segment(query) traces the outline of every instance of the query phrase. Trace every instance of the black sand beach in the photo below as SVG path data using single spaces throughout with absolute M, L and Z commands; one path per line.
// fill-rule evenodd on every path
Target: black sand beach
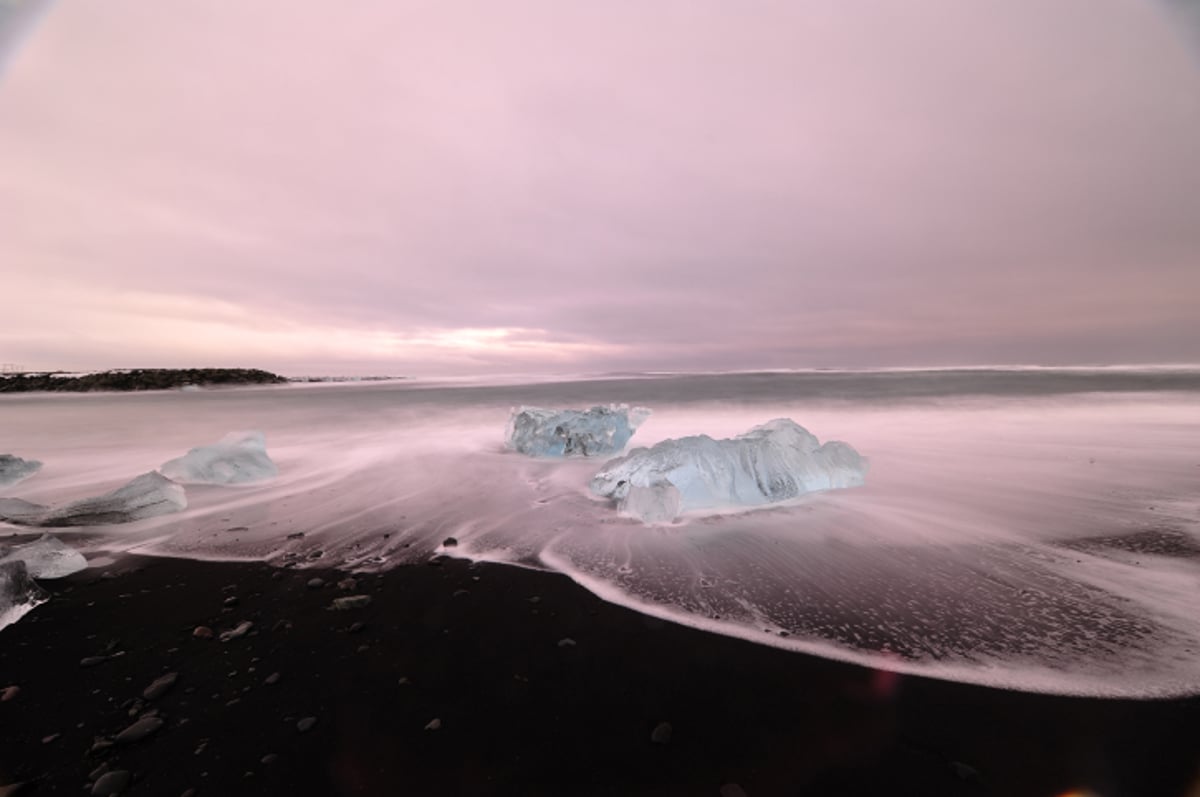
M 344 573 L 126 556 L 114 564 L 43 584 L 53 599 L 0 633 L 0 689 L 11 686 L 0 705 L 0 784 L 28 784 L 0 794 L 88 794 L 104 771 L 130 773 L 126 795 L 453 795 L 1011 795 L 1192 795 L 1200 788 L 1200 700 L 1107 701 L 1022 694 L 873 672 L 675 626 L 605 603 L 562 576 L 447 559 L 434 566 L 411 566 L 337 585 Z M 147 712 L 163 721 L 142 723 L 153 732 L 136 742 L 113 741 Z M 142 691 L 166 673 L 178 673 L 176 682 L 152 701 Z M 331 610 L 335 598 L 369 595 L 369 605 Z M 218 638 L 246 620 L 254 625 L 239 639 Z M 212 628 L 216 637 L 196 637 L 196 626 Z

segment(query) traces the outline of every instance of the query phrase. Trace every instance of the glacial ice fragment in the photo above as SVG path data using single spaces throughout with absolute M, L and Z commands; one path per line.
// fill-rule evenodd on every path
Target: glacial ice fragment
M 814 491 L 863 485 L 868 462 L 847 444 L 836 440 L 820 445 L 816 437 L 790 419 L 776 419 L 731 439 L 715 440 L 705 435 L 665 440 L 650 448 L 640 448 L 607 463 L 590 484 L 593 493 L 616 499 L 620 513 L 650 522 L 662 522 L 689 510 L 761 505 L 785 500 Z
M 35 607 L 48 600 L 48 596 L 30 577 L 24 561 L 12 561 L 0 562 L 0 629 L 14 623 Z
M 22 525 L 59 527 L 99 525 L 129 522 L 179 511 L 187 507 L 187 503 L 183 488 L 156 472 L 149 472 L 135 478 L 125 485 L 104 495 L 80 500 L 56 508 L 52 508 L 17 499 L 0 499 L 0 520 Z
M 42 466 L 41 461 L 27 460 L 8 454 L 0 454 L 0 486 L 7 486 L 15 484 L 27 478 L 37 472 Z
M 227 485 L 254 482 L 274 477 L 279 473 L 276 464 L 267 456 L 264 433 L 257 431 L 229 433 L 215 444 L 191 449 L 187 454 L 164 463 L 159 470 L 163 475 L 178 482 Z
M 23 561 L 31 577 L 39 579 L 48 579 L 59 578 L 86 569 L 87 562 L 83 555 L 50 534 L 43 534 L 40 538 L 32 542 L 13 546 L 0 545 L 0 564 L 15 561 Z
M 548 457 L 609 455 L 621 451 L 635 431 L 651 413 L 647 408 L 631 408 L 626 405 L 593 406 L 587 410 L 566 409 L 562 410 L 525 407 L 513 411 L 508 422 L 507 439 L 510 448 L 531 456 Z

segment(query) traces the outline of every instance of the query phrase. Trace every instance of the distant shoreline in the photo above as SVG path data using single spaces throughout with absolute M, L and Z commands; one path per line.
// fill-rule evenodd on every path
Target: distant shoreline
M 0 393 L 37 392 L 140 391 L 174 389 L 189 387 L 279 384 L 290 382 L 286 377 L 259 369 L 226 368 L 192 368 L 188 369 L 125 369 L 83 374 L 56 372 L 21 373 L 0 375 Z

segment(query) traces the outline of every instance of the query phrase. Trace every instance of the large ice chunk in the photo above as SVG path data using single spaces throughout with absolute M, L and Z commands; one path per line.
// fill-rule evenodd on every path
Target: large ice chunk
M 643 408 L 631 408 L 626 405 L 593 406 L 586 410 L 523 407 L 513 411 L 508 422 L 507 439 L 509 447 L 527 455 L 545 457 L 610 455 L 622 450 L 638 427 L 649 416 L 650 410 Z
M 38 605 L 48 600 L 48 595 L 31 579 L 24 561 L 0 562 L 0 629 L 12 624 Z
M 137 477 L 125 485 L 107 494 L 70 503 L 58 508 L 47 507 L 17 499 L 0 499 L 0 520 L 22 525 L 59 527 L 99 525 L 129 522 L 179 511 L 187 507 L 186 497 L 182 487 L 156 472 L 150 472 Z
M 637 448 L 626 456 L 608 462 L 590 483 L 593 493 L 615 499 L 622 514 L 653 522 L 668 521 L 684 511 L 767 504 L 785 500 L 814 491 L 863 485 L 868 462 L 846 443 L 833 441 L 820 445 L 816 437 L 790 419 L 776 419 L 731 439 L 715 440 L 705 435 L 665 440 L 650 448 Z
M 0 454 L 0 486 L 9 486 L 21 481 L 37 472 L 42 466 L 41 461 L 27 460 L 8 454 Z
M 164 476 L 183 483 L 228 484 L 246 483 L 271 478 L 278 474 L 277 467 L 267 454 L 264 434 L 258 431 L 229 433 L 216 444 L 194 448 L 183 456 L 164 463 L 160 469 Z
M 87 562 L 83 555 L 50 534 L 44 534 L 38 539 L 28 543 L 12 546 L 0 544 L 0 564 L 16 561 L 24 561 L 30 577 L 42 579 L 59 578 L 86 569 Z

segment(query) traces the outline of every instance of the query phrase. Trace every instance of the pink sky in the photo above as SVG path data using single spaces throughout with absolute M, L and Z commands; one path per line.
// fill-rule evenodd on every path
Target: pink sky
M 257 0 L 232 6 L 207 0 L 80 0 L 53 6 L 0 72 L 0 288 L 6 300 L 0 360 L 36 369 L 206 365 L 257 366 L 285 372 L 414 374 L 1004 363 L 1200 362 L 1200 63 L 1179 25 L 1158 5 L 1137 0 L 828 2 L 665 0 L 460 2 Z

